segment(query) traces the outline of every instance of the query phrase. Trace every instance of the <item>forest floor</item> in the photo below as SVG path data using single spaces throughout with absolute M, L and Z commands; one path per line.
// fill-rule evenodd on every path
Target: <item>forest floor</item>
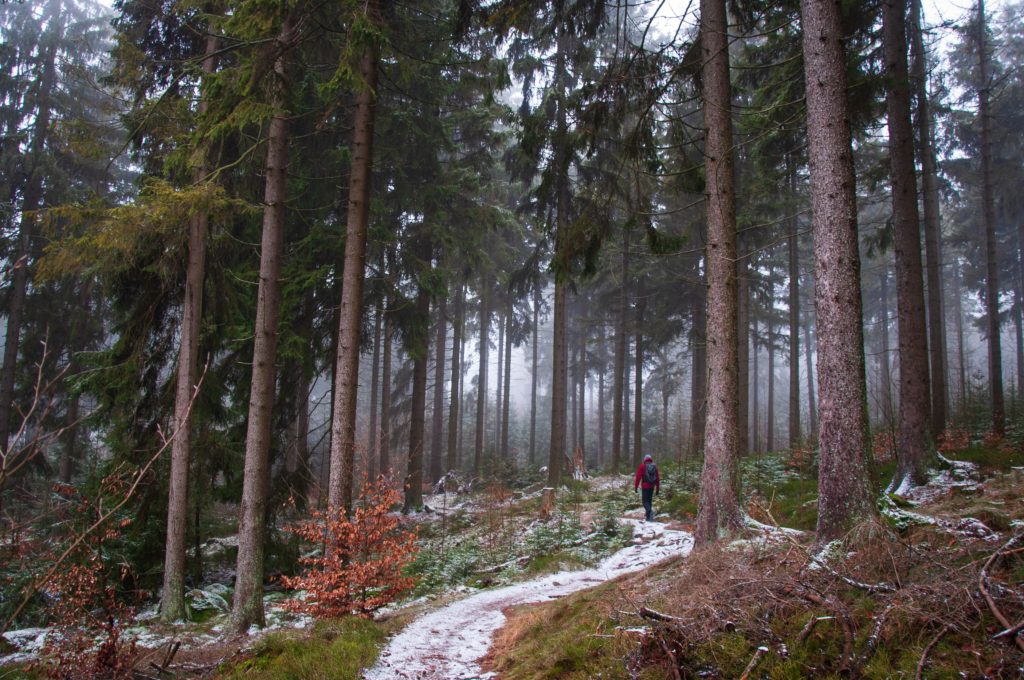
M 607 476 L 569 484 L 552 515 L 542 520 L 540 493 L 535 487 L 514 491 L 496 485 L 467 494 L 428 496 L 429 511 L 407 519 L 419 527 L 421 550 L 413 569 L 420 584 L 406 600 L 369 619 L 316 620 L 284 611 L 282 591 L 267 593 L 268 629 L 238 638 L 223 634 L 228 593 L 215 583 L 193 591 L 198 617 L 188 624 L 165 625 L 144 614 L 124 634 L 137 642 L 136 670 L 163 678 L 450 678 L 773 678 L 1024 678 L 1024 641 L 1018 633 L 1024 616 L 1024 451 L 1019 446 L 993 449 L 977 444 L 942 457 L 928 484 L 901 494 L 880 495 L 881 519 L 857 528 L 840 544 L 814 545 L 816 487 L 812 461 L 802 461 L 787 453 L 746 459 L 743 475 L 749 525 L 743 538 L 690 556 L 689 530 L 696 511 L 697 466 L 664 464 L 658 521 L 644 524 L 629 476 Z M 23 656 L 4 659 L 26 662 L 47 632 L 34 629 L 6 635 Z M 44 677 L 42 670 L 21 665 L 0 668 L 3 679 Z M 173 641 L 183 643 L 164 673 L 156 673 Z M 890 473 L 884 461 L 875 472 L 879 481 Z

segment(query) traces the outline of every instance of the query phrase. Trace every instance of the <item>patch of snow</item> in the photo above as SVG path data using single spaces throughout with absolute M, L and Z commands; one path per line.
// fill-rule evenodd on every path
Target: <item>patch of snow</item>
M 505 618 L 503 611 L 507 607 L 544 601 L 573 593 L 627 573 L 638 571 L 672 556 L 688 554 L 692 547 L 692 537 L 689 533 L 666 529 L 663 524 L 629 519 L 624 522 L 633 526 L 635 543 L 613 554 L 591 569 L 561 572 L 530 581 L 491 590 L 482 591 L 422 616 L 390 641 L 377 664 L 363 675 L 368 680 L 392 680 L 396 678 L 439 679 L 451 680 L 483 677 L 477 661 L 489 650 L 493 633 L 503 625 Z
M 1 636 L 18 651 L 0 657 L 0 666 L 31 661 L 35 659 L 38 653 L 43 647 L 50 632 L 49 628 L 28 628 L 4 632 Z

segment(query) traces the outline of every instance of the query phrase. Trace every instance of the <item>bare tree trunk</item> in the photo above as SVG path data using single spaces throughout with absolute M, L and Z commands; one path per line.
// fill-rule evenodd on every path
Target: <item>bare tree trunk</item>
M 585 417 L 586 409 L 586 377 L 585 354 L 586 356 L 585 338 L 581 334 L 577 376 L 578 398 L 577 402 L 578 410 L 578 447 L 585 452 L 586 449 L 586 421 Z
M 536 427 L 538 376 L 538 341 L 539 311 L 541 303 L 541 293 L 539 287 L 534 291 L 533 320 L 532 349 L 531 403 L 529 464 L 532 471 L 536 464 Z
M 506 322 L 508 326 L 505 334 L 504 361 L 505 369 L 503 391 L 503 400 L 500 452 L 503 460 L 509 460 L 509 433 L 510 411 L 511 369 L 511 358 L 513 341 L 512 332 L 513 316 L 514 312 L 512 302 L 509 300 Z
M 342 294 L 339 312 L 339 339 L 337 351 L 337 373 L 334 387 L 335 399 L 331 422 L 331 467 L 329 489 L 329 511 L 351 513 L 353 498 L 353 476 L 358 385 L 358 365 L 365 269 L 365 258 L 373 160 L 373 143 L 376 108 L 377 55 L 375 47 L 367 45 L 361 57 L 359 69 L 363 86 L 357 90 L 352 142 L 352 158 L 349 181 L 345 251 L 342 279 Z M 375 20 L 377 8 L 374 0 L 369 1 L 364 11 Z
M 628 287 L 630 244 L 630 232 L 625 228 L 623 232 L 622 279 L 619 295 L 619 306 L 615 334 L 615 351 L 613 375 L 612 451 L 611 468 L 614 474 L 621 472 L 622 446 L 624 379 L 625 381 L 626 330 L 628 315 Z
M 879 315 L 878 335 L 880 339 L 879 374 L 881 401 L 881 408 L 883 415 L 883 423 L 889 428 L 895 421 L 894 405 L 892 395 L 891 360 L 890 356 L 891 352 L 889 339 L 890 329 L 888 278 L 888 267 L 882 266 L 880 277 L 880 297 L 881 309 Z
M 422 333 L 413 333 L 415 346 L 407 346 L 413 360 L 413 371 L 408 464 L 404 487 L 405 491 L 403 513 L 414 512 L 422 507 L 423 477 L 423 460 L 425 433 L 425 418 L 427 385 L 430 306 L 430 293 L 428 287 L 420 281 L 415 304 L 416 323 L 424 329 Z M 421 244 L 418 258 L 429 270 L 432 250 L 429 240 Z
M 815 303 L 818 332 L 818 369 L 820 397 L 819 513 L 817 531 L 819 542 L 841 537 L 854 524 L 874 514 L 867 467 L 867 428 L 860 272 L 852 147 L 846 95 L 847 86 L 846 67 L 839 3 L 832 0 L 801 0 L 804 62 L 807 86 L 808 131 L 815 254 Z
M 794 448 L 802 440 L 800 409 L 800 390 L 799 367 L 800 358 L 799 295 L 799 272 L 798 221 L 795 214 L 787 218 L 789 228 L 788 249 L 789 283 L 788 289 L 789 323 L 789 363 L 788 436 L 790 448 Z M 787 155 L 787 177 L 791 196 L 796 199 L 796 168 L 791 155 Z
M 385 299 L 383 321 L 384 329 L 381 376 L 380 436 L 379 445 L 379 469 L 381 474 L 390 477 L 393 472 L 390 460 L 391 428 L 392 357 L 393 353 L 393 323 L 388 309 L 389 301 Z
M 456 305 L 453 323 L 453 340 L 451 358 L 451 385 L 447 445 L 447 454 L 446 465 L 447 471 L 454 471 L 458 466 L 458 436 L 461 408 L 461 371 L 460 354 L 463 338 L 465 298 L 465 281 L 461 280 L 456 293 Z
M 482 471 L 482 460 L 484 445 L 486 422 L 487 392 L 487 380 L 489 357 L 489 344 L 490 296 L 489 291 L 483 288 L 480 294 L 480 337 L 479 358 L 480 364 L 478 376 L 478 393 L 476 419 L 476 427 L 474 453 L 474 472 L 478 477 Z
M 705 289 L 702 284 L 695 292 L 692 301 L 691 356 L 692 360 L 691 387 L 691 448 L 695 456 L 703 450 L 705 434 L 707 389 L 707 342 L 706 337 L 707 325 Z
M 750 428 L 749 424 L 750 402 L 750 311 L 749 278 L 750 274 L 748 260 L 741 256 L 737 263 L 738 324 L 737 328 L 738 394 L 738 435 L 737 454 L 741 457 L 747 454 L 750 448 Z M 740 238 L 737 243 L 743 243 Z
M 910 113 L 910 85 L 907 62 L 906 27 L 907 0 L 886 0 L 883 6 L 884 47 L 887 78 L 887 109 L 896 260 L 900 371 L 899 442 L 897 449 L 897 469 L 891 487 L 896 490 L 908 484 L 919 485 L 927 481 L 930 405 L 929 364 L 928 341 L 920 248 L 921 237 L 914 158 L 914 137 Z
M 632 368 L 633 364 L 629 361 L 631 344 L 627 338 L 624 388 L 623 421 L 623 449 L 625 457 L 628 461 L 630 457 L 629 453 L 632 449 L 631 442 L 632 433 L 631 402 L 631 382 Z
M 941 217 L 939 206 L 937 165 L 933 141 L 931 108 L 927 91 L 927 57 L 924 46 L 921 22 L 921 0 L 910 0 L 910 12 L 913 61 L 911 67 L 911 77 L 917 101 L 917 136 L 921 166 L 927 283 L 928 327 L 930 364 L 931 404 L 931 431 L 933 435 L 942 434 L 946 425 L 949 395 L 948 389 L 943 282 L 941 267 L 942 260 Z
M 808 403 L 809 423 L 810 433 L 814 436 L 818 431 L 817 409 L 815 391 L 815 371 L 813 361 L 813 347 L 811 341 L 811 331 L 810 312 L 805 312 L 805 316 L 803 328 L 806 360 Z
M 738 354 L 736 258 L 737 254 L 733 145 L 726 8 L 724 0 L 701 0 L 701 49 L 704 90 L 705 157 L 708 241 L 706 250 L 708 285 L 707 327 L 708 367 L 707 425 L 704 443 L 705 455 L 698 513 L 694 535 L 695 546 L 706 546 L 741 529 L 743 523 L 739 505 L 738 435 Z
M 643 373 L 644 355 L 643 332 L 645 304 L 644 295 L 644 280 L 642 275 L 637 282 L 636 299 L 635 355 L 634 382 L 634 416 L 633 420 L 634 438 L 633 469 L 637 468 L 642 461 L 643 433 Z
M 571 378 L 571 387 L 569 399 L 570 400 L 569 409 L 571 420 L 569 430 L 571 434 L 570 451 L 574 451 L 579 446 L 578 397 L 578 391 L 579 379 L 578 375 L 579 359 L 579 343 L 573 343 L 571 367 L 569 371 Z
M 750 408 L 751 422 L 750 426 L 752 433 L 751 439 L 753 452 L 761 452 L 763 444 L 761 437 L 760 408 L 760 344 L 758 335 L 759 327 L 759 322 L 755 320 L 751 327 L 751 344 L 753 356 L 751 389 Z
M 988 366 L 991 395 L 992 419 L 992 432 L 1000 437 L 1005 433 L 1005 417 L 1003 387 L 999 307 L 999 290 L 995 214 L 994 184 L 992 174 L 992 118 L 990 108 L 990 57 L 987 46 L 987 31 L 984 1 L 978 0 L 978 50 L 979 56 L 978 79 L 978 111 L 981 127 L 982 205 L 985 240 L 986 264 L 986 305 L 988 348 Z
M 280 278 L 287 191 L 287 173 L 289 134 L 284 87 L 290 82 L 286 60 L 295 37 L 290 22 L 286 21 L 277 40 L 284 51 L 274 64 L 279 86 L 275 91 L 273 107 L 276 112 L 269 125 L 265 171 L 266 178 L 257 309 L 243 483 L 239 522 L 235 591 L 230 626 L 237 633 L 245 632 L 252 624 L 265 625 L 263 602 L 264 542 L 271 442 L 272 411 L 274 402 L 278 331 L 280 308 Z
M 606 407 L 605 382 L 605 376 L 607 365 L 607 348 L 606 327 L 603 321 L 600 325 L 600 333 L 598 342 L 600 343 L 601 359 L 599 363 L 598 382 L 598 428 L 597 457 L 596 462 L 598 467 L 603 467 L 606 454 L 605 443 L 605 411 Z
M 502 405 L 504 377 L 503 372 L 504 348 L 506 324 L 506 316 L 503 309 L 496 317 L 496 324 L 498 328 L 498 341 L 496 346 L 497 354 L 497 366 L 495 383 L 496 387 L 495 404 L 495 420 L 493 448 L 496 459 L 501 457 L 501 431 L 503 410 Z
M 954 289 L 954 301 L 957 341 L 959 386 L 959 411 L 962 417 L 965 412 L 967 401 L 967 377 L 965 344 L 963 319 L 964 315 L 961 285 L 962 270 L 958 261 L 954 271 L 953 281 Z
M 556 280 L 554 293 L 553 370 L 551 425 L 547 483 L 549 487 L 558 487 L 561 483 L 562 462 L 566 452 L 567 366 L 567 313 L 566 306 L 567 284 Z
M 374 481 L 377 477 L 379 468 L 378 463 L 379 435 L 378 423 L 380 384 L 380 362 L 383 309 L 383 301 L 377 300 L 374 318 L 374 337 L 372 359 L 370 409 L 367 458 L 367 476 L 369 481 Z
M 1016 355 L 1017 383 L 1018 401 L 1024 393 L 1024 221 L 1019 221 L 1017 232 L 1017 276 L 1015 284 L 1015 301 L 1017 313 L 1014 317 L 1016 326 L 1016 334 L 1017 340 Z
M 766 347 L 768 355 L 767 415 L 766 438 L 766 451 L 775 451 L 775 341 L 775 331 L 773 301 L 769 300 L 767 332 L 768 337 Z
M 444 390 L 445 356 L 447 332 L 447 300 L 443 295 L 438 301 L 436 312 L 435 345 L 435 366 L 432 417 L 431 446 L 428 483 L 432 484 L 439 480 L 443 473 L 442 449 L 444 442 L 443 426 L 444 422 Z

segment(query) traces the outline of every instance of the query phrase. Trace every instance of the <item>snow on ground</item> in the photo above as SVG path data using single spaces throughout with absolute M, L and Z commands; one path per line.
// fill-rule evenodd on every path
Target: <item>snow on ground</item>
M 672 556 L 688 554 L 692 546 L 692 536 L 686 532 L 669 530 L 661 523 L 626 519 L 624 522 L 633 526 L 633 544 L 613 554 L 591 569 L 556 573 L 534 580 L 496 589 L 483 591 L 422 616 L 393 638 L 383 652 L 378 664 L 364 673 L 365 680 L 392 680 L 396 678 L 450 680 L 482 677 L 478 661 L 489 649 L 493 635 L 505 622 L 503 610 L 510 606 L 541 602 L 557 598 L 591 587 L 624 574 L 638 571 Z
M 980 482 L 978 478 L 978 466 L 971 462 L 946 459 L 941 453 L 937 455 L 947 467 L 933 474 L 926 485 L 914 487 L 909 486 L 909 481 L 894 492 L 916 506 L 933 502 L 947 494 L 953 489 L 958 488 L 968 490 L 977 488 Z

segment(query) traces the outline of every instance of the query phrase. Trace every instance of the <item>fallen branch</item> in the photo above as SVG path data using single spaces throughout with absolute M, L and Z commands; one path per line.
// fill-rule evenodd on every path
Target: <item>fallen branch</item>
M 854 645 L 854 635 L 851 621 L 847 613 L 838 605 L 818 594 L 811 591 L 800 585 L 789 585 L 786 592 L 792 592 L 806 600 L 833 612 L 839 622 L 844 635 L 843 657 L 838 670 L 842 673 L 848 670 L 853 657 Z
M 1024 640 L 1020 635 L 1020 628 L 1012 624 L 1001 611 L 988 591 L 985 585 L 988 569 L 1003 552 L 1011 549 L 1016 542 L 1024 538 L 1024 534 L 1017 534 L 989 557 L 979 573 L 978 581 L 979 589 L 988 605 L 991 612 L 1004 628 L 1008 630 L 1017 628 L 1017 632 L 1013 634 L 1014 643 L 1024 652 Z
M 882 630 L 888 617 L 896 605 L 891 603 L 884 609 L 880 615 L 876 617 L 872 630 L 865 644 L 864 649 L 859 658 L 854 668 L 856 670 L 862 667 L 866 664 L 877 647 L 880 639 Z
M 639 616 L 642 618 L 664 622 L 676 622 L 682 620 L 678 617 L 659 612 L 655 610 L 645 607 L 641 607 L 638 611 Z
M 739 680 L 748 680 L 750 675 L 762 659 L 768 652 L 769 648 L 765 646 L 760 646 L 758 648 L 740 677 Z
M 945 624 L 925 648 L 917 665 L 915 677 L 915 680 L 921 680 L 923 677 L 923 671 L 926 664 L 927 657 L 932 649 L 946 633 L 952 627 L 948 624 Z
M 811 618 L 800 632 L 797 638 L 797 644 L 802 643 L 807 639 L 818 622 L 829 620 L 834 620 L 835 616 L 812 616 Z

